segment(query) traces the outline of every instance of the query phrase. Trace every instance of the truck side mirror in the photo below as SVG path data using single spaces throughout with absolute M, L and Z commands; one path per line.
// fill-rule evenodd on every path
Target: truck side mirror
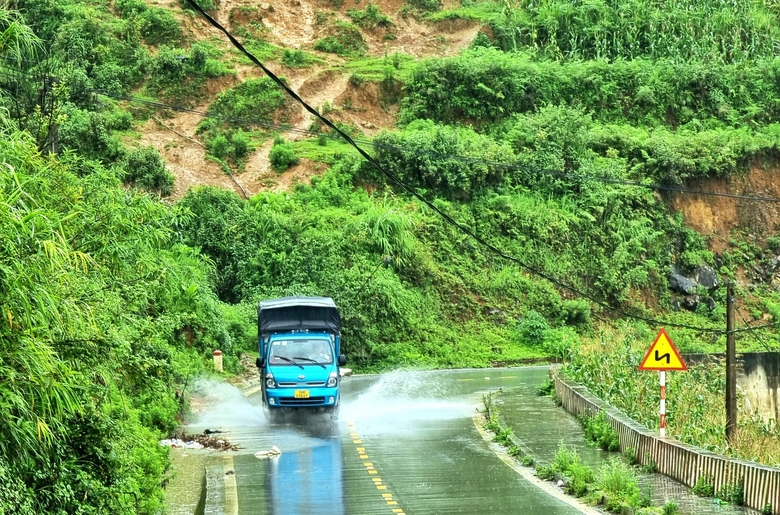
M 259 369 L 264 367 L 265 363 L 265 358 L 263 357 L 258 357 L 256 360 L 256 367 Z
M 339 355 L 338 360 L 337 362 L 338 366 L 342 366 L 346 365 L 347 360 L 345 355 Z

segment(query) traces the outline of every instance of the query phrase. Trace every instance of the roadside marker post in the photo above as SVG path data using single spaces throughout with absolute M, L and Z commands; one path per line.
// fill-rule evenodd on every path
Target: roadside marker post
M 659 371 L 660 399 L 660 407 L 659 411 L 660 419 L 660 428 L 659 433 L 661 437 L 666 437 L 666 371 L 673 370 L 687 370 L 687 367 L 673 343 L 663 327 L 661 328 L 653 343 L 647 352 L 640 365 L 638 370 L 651 371 Z

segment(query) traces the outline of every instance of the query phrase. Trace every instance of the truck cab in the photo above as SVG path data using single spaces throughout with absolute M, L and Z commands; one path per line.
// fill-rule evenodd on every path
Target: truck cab
M 259 302 L 258 310 L 258 328 L 259 356 L 256 363 L 261 375 L 263 404 L 275 415 L 285 411 L 315 408 L 335 415 L 340 403 L 340 378 L 339 367 L 346 364 L 346 357 L 340 353 L 340 338 L 341 324 L 339 312 L 333 300 L 327 297 L 287 297 Z

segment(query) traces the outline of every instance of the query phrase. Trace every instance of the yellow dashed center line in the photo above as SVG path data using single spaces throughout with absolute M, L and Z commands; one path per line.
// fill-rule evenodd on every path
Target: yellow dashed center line
M 381 478 L 375 476 L 379 473 L 374 467 L 373 462 L 367 461 L 362 461 L 369 459 L 369 455 L 365 447 L 360 446 L 355 448 L 359 458 L 362 462 L 368 473 L 372 480 L 377 490 L 386 491 L 381 494 L 381 498 L 388 506 L 398 506 L 398 501 L 395 500 L 392 493 L 387 492 L 388 488 L 383 482 Z M 348 421 L 347 425 L 350 431 L 350 437 L 354 444 L 363 444 L 353 421 Z M 393 514 L 405 515 L 404 509 L 397 507 L 393 507 L 391 510 Z

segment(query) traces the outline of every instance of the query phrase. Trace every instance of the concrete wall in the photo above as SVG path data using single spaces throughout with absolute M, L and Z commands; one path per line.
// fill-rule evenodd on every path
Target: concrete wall
M 738 393 L 744 395 L 745 402 L 744 406 L 745 412 L 750 413 L 756 412 L 765 420 L 773 419 L 780 422 L 780 352 L 737 353 L 737 362 L 738 370 L 737 383 Z M 725 363 L 725 354 L 684 354 L 682 357 L 687 364 L 693 364 L 708 360 L 714 360 Z
M 741 365 L 737 383 L 739 388 L 745 395 L 745 407 L 748 412 L 757 411 L 765 420 L 774 419 L 780 422 L 780 352 L 772 353 L 746 353 L 739 356 Z

